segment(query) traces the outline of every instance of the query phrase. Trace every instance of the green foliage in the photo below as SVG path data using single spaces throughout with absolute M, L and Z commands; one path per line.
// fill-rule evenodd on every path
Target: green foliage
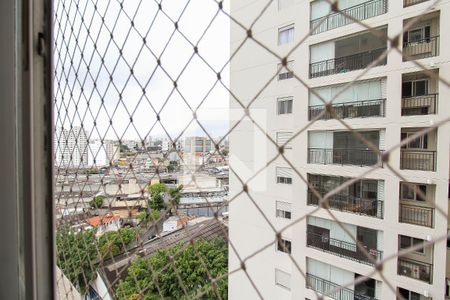
M 166 185 L 162 183 L 158 183 L 151 185 L 149 188 L 150 197 L 149 202 L 149 207 L 153 210 L 157 210 L 159 211 L 165 209 L 165 205 L 163 196 L 167 189 Z
M 171 200 L 171 202 L 177 205 L 179 204 L 181 196 L 181 190 L 183 189 L 183 185 L 179 185 L 179 186 L 175 188 L 169 189 L 169 193 Z
M 95 196 L 97 197 L 93 197 L 95 198 L 89 202 L 89 203 L 92 208 L 101 208 L 103 205 L 105 197 L 103 196 Z
M 160 215 L 160 211 L 154 210 L 153 210 L 149 213 L 146 211 L 141 212 L 137 215 L 137 219 L 143 222 L 151 221 L 155 221 L 159 219 L 161 214 Z
M 146 258 L 139 258 L 134 261 L 129 268 L 127 277 L 119 282 L 117 292 L 119 299 L 143 299 L 147 300 L 160 299 L 158 287 L 165 299 L 189 299 L 202 291 L 206 294 L 199 299 L 217 299 L 219 294 L 222 299 L 227 299 L 227 285 L 228 247 L 226 242 L 222 239 L 218 239 L 213 241 L 199 241 L 192 245 L 187 246 L 179 245 L 166 249 L 160 250 L 156 254 Z M 207 269 L 212 278 L 216 278 L 225 275 L 225 277 L 217 281 L 215 291 L 209 278 L 206 270 Z M 185 295 L 178 278 L 177 274 L 179 275 L 189 295 Z M 199 254 L 206 266 L 205 268 L 202 263 L 198 258 Z M 138 291 L 145 291 L 143 295 L 138 295 Z M 170 256 L 173 256 L 173 262 L 168 261 Z
M 57 231 L 56 238 L 57 264 L 65 275 L 80 291 L 84 291 L 87 287 L 88 283 L 92 280 L 95 270 L 94 262 L 96 261 L 97 256 L 95 236 L 94 231 L 90 230 L 87 231 L 75 232 L 68 227 L 62 227 Z
M 131 228 L 123 228 L 117 231 L 112 231 L 104 233 L 98 240 L 98 247 L 102 258 L 108 258 L 112 256 L 116 255 L 122 252 L 126 249 L 126 246 L 136 239 L 136 233 L 135 229 Z
M 130 150 L 128 146 L 123 144 L 120 144 L 120 152 L 129 152 Z

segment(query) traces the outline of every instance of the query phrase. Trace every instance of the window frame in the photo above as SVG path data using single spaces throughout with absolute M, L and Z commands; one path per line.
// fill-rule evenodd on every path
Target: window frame
M 403 235 L 399 235 L 399 248 L 402 249 L 407 249 L 416 245 L 419 243 L 423 243 L 426 241 L 423 239 L 417 238 L 409 236 Z M 425 247 L 423 247 L 416 250 L 412 251 L 412 253 L 421 255 L 425 255 Z M 403 247 L 402 244 L 402 239 L 405 238 L 409 239 L 409 244 L 407 247 Z
M 291 274 L 280 269 L 276 268 L 274 273 L 275 277 L 275 285 L 279 286 L 290 291 L 291 289 Z M 281 283 L 277 275 L 278 273 L 282 274 L 287 277 L 289 277 L 289 279 L 288 286 L 285 285 Z
M 425 96 L 430 95 L 430 87 L 431 83 L 429 79 L 427 78 L 424 78 L 420 79 L 408 80 L 402 81 L 402 98 L 408 98 Z M 425 94 L 421 95 L 418 95 L 417 90 L 417 86 L 418 82 L 425 82 Z M 411 94 L 407 96 L 405 96 L 404 93 L 403 94 L 404 84 L 405 84 L 409 83 L 411 84 L 409 93 Z
M 293 112 L 293 96 L 289 96 L 285 97 L 281 97 L 277 98 L 276 106 L 277 111 L 277 115 L 285 115 L 292 114 Z M 281 106 L 283 106 L 283 112 L 281 112 Z M 289 104 L 290 101 L 290 106 Z M 284 103 L 284 107 L 283 105 Z M 290 107 L 290 111 L 289 109 Z
M 278 28 L 278 46 L 284 45 L 287 44 L 294 42 L 295 38 L 295 24 L 294 23 Z M 291 29 L 292 31 L 292 40 L 289 39 L 285 42 L 282 41 L 281 38 L 282 33 L 290 31 Z M 288 35 L 289 37 L 289 34 Z
M 280 201 L 276 201 L 275 206 L 275 212 L 276 218 L 287 219 L 289 219 L 289 221 L 292 217 L 292 210 L 286 210 L 279 208 L 278 207 L 278 203 L 280 203 L 287 204 L 291 206 L 293 204 L 286 202 Z
M 417 183 L 404 182 L 400 182 L 400 196 L 401 200 L 403 200 L 417 202 L 423 203 L 428 201 L 427 200 L 429 191 L 429 188 L 427 184 Z M 423 191 L 420 187 L 422 186 L 425 187 L 425 193 L 424 191 L 425 199 L 420 199 L 420 197 L 417 192 L 419 189 Z M 413 193 L 413 197 L 408 199 L 405 195 L 405 188 Z
M 276 251 L 288 254 L 291 254 L 292 252 L 292 241 L 284 238 L 279 239 L 281 240 L 277 240 L 276 245 Z

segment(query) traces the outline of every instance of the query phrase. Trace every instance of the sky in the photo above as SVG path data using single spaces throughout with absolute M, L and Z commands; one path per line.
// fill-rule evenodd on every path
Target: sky
M 230 24 L 229 18 L 219 10 L 215 0 L 162 0 L 162 11 L 158 9 L 158 2 L 149 0 L 124 0 L 122 9 L 118 0 L 104 1 L 55 1 L 55 51 L 54 55 L 55 75 L 54 86 L 56 127 L 84 126 L 90 135 L 90 139 L 140 139 L 150 135 L 154 137 L 166 137 L 166 131 L 173 139 L 186 129 L 185 135 L 206 135 L 196 123 L 190 124 L 195 109 L 202 103 L 195 115 L 211 136 L 221 136 L 227 132 L 229 124 L 228 108 L 229 94 L 225 87 L 229 86 Z M 221 74 L 222 82 L 216 82 L 219 70 Z M 194 55 L 194 45 L 198 46 L 198 55 Z M 225 2 L 224 9 L 229 11 Z M 157 114 L 161 122 L 157 122 Z M 177 86 L 174 90 L 174 80 Z

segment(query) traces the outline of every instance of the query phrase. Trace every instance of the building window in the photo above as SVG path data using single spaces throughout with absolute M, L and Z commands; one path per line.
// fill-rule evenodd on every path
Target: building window
M 284 184 L 292 184 L 292 171 L 290 168 L 282 167 L 277 167 L 276 169 L 276 173 L 277 183 Z
M 279 218 L 291 219 L 291 203 L 276 201 L 276 217 Z
M 430 42 L 431 32 L 431 27 L 429 26 L 423 26 L 423 27 L 412 29 L 404 33 L 404 39 L 403 43 L 406 44 L 419 43 L 426 42 Z
M 406 290 L 408 289 L 399 288 L 399 293 L 404 299 L 409 300 L 418 300 L 422 299 L 421 295 L 412 291 Z
M 420 202 L 426 201 L 427 187 L 427 185 L 423 184 L 418 184 L 402 182 L 401 185 L 401 199 L 405 200 L 416 201 L 422 201 Z M 424 197 L 422 197 L 422 193 Z
M 283 98 L 278 98 L 277 101 L 277 111 L 278 115 L 286 114 L 290 114 L 292 113 L 293 99 L 292 97 L 287 97 Z
M 400 235 L 400 249 L 407 249 L 414 246 L 419 245 L 424 243 L 424 240 L 407 236 Z M 425 251 L 423 247 L 422 248 L 416 249 L 414 252 L 421 254 L 425 254 Z
M 294 25 L 292 24 L 279 29 L 278 32 L 278 45 L 281 45 L 293 42 L 294 38 Z
M 412 140 L 406 144 L 402 146 L 402 148 L 413 149 L 427 149 L 428 147 L 428 134 L 423 134 L 425 135 L 420 136 L 415 139 Z M 407 139 L 411 136 L 412 136 L 417 133 L 415 132 L 402 132 L 401 135 L 401 140 L 403 140 Z
M 291 254 L 291 241 L 289 241 L 284 239 L 280 239 L 277 243 L 277 249 L 278 251 L 286 253 Z
M 276 141 L 278 146 L 284 146 L 285 149 L 292 149 L 291 139 L 293 135 L 293 133 L 291 132 L 277 132 L 276 135 Z
M 287 61 L 287 66 L 285 67 L 282 66 L 282 64 L 278 64 L 277 69 L 278 70 L 280 70 L 278 74 L 278 79 L 279 81 L 293 78 L 293 61 L 289 61 L 288 63 Z M 289 69 L 289 70 L 287 69 L 288 67 Z
M 429 80 L 425 79 L 422 79 L 418 80 L 408 81 L 402 82 L 402 96 L 403 98 L 420 96 L 428 95 L 429 93 Z
M 278 269 L 275 269 L 275 284 L 279 286 L 281 286 L 289 290 L 290 290 L 290 283 L 291 275 L 288 273 Z

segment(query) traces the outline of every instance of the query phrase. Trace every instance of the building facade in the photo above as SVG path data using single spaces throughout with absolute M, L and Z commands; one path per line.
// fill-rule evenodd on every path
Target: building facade
M 86 168 L 89 162 L 88 159 L 88 144 L 87 135 L 85 131 L 82 127 L 75 126 L 70 129 L 58 128 L 56 133 L 55 144 L 55 149 L 56 155 L 55 162 L 57 167 L 68 168 Z
M 258 43 L 248 39 L 249 33 L 233 21 L 231 27 L 231 88 L 234 97 L 230 101 L 231 109 L 244 114 L 236 98 L 244 105 L 251 103 L 249 113 L 271 138 L 273 143 L 250 121 L 240 121 L 230 135 L 230 197 L 229 212 L 230 257 L 229 264 L 230 272 L 245 264 L 245 270 L 229 275 L 229 299 L 316 299 L 319 294 L 334 299 L 396 299 L 398 294 L 407 299 L 445 299 L 448 291 L 449 264 L 446 260 L 448 249 L 444 236 L 448 230 L 448 199 L 450 126 L 447 122 L 398 148 L 401 141 L 450 117 L 450 88 L 437 78 L 450 78 L 450 34 L 444 30 L 450 27 L 450 2 L 444 1 L 428 10 L 433 1 L 415 0 L 338 0 L 339 9 L 368 25 L 369 30 L 332 11 L 327 1 L 278 0 L 272 2 L 260 17 L 267 1 L 251 1 L 231 0 L 231 16 L 246 27 L 252 26 L 251 35 Z M 329 199 L 329 209 L 339 222 L 320 206 L 318 197 L 311 187 L 322 196 L 343 184 L 347 185 Z M 439 238 L 437 242 L 400 257 L 398 251 Z M 390 150 L 389 163 L 405 180 L 401 179 L 382 161 L 379 152 Z M 323 100 L 330 102 L 335 114 L 354 130 L 349 129 L 327 112 Z M 374 271 L 374 262 L 388 257 L 394 257 L 383 262 L 383 276 Z M 400 36 L 400 51 L 392 49 L 387 37 Z M 298 80 L 271 51 L 286 59 L 286 64 L 305 84 Z M 275 232 L 282 229 L 281 240 L 275 243 Z M 278 146 L 283 146 L 283 156 L 279 155 Z M 361 138 L 370 143 L 372 148 L 361 142 Z M 365 251 L 357 247 L 355 240 L 362 245 Z M 413 61 L 425 66 L 425 71 Z M 330 291 L 345 286 L 338 292 Z M 244 193 L 242 181 L 247 184 Z

